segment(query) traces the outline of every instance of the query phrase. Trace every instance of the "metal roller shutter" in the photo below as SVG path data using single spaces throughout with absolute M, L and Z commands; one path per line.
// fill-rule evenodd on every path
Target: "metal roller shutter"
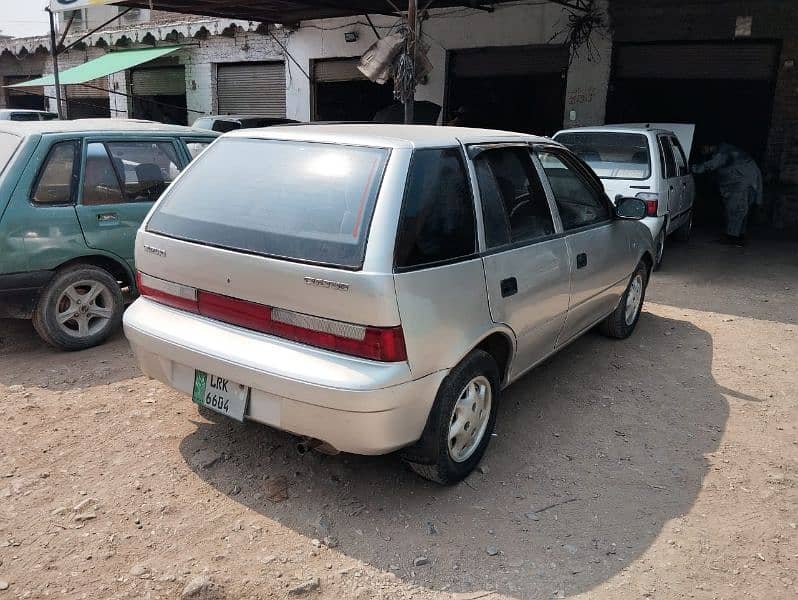
M 218 114 L 251 114 L 272 117 L 286 117 L 286 95 L 285 64 L 281 62 L 258 63 L 220 64 L 217 69 Z
M 757 80 L 767 81 L 774 77 L 778 55 L 776 44 L 765 43 L 704 43 L 702 44 L 626 44 L 618 47 L 615 58 L 615 77 L 623 79 L 702 79 Z
M 353 58 L 315 60 L 314 64 L 314 80 L 317 82 L 333 82 L 359 80 L 365 80 L 363 74 L 357 69 L 360 59 L 357 57 Z
M 10 97 L 19 96 L 29 96 L 33 95 L 44 96 L 44 87 L 34 86 L 35 87 L 17 88 L 6 87 L 5 90 L 6 94 Z M 4 77 L 4 86 L 9 86 L 13 85 L 41 77 L 41 73 L 36 75 L 8 76 Z
M 107 76 L 86 82 L 86 85 L 78 84 L 66 86 L 66 94 L 68 98 L 108 98 L 110 94 L 106 91 L 111 87 Z
M 133 95 L 142 96 L 177 95 L 186 95 L 185 69 L 182 65 L 178 67 L 166 67 L 139 69 L 132 70 L 132 82 L 131 87 Z
M 530 75 L 543 73 L 562 72 L 568 69 L 569 53 L 568 47 L 557 45 L 536 45 L 532 46 L 509 46 L 476 48 L 454 51 L 452 55 L 451 69 L 455 77 L 471 78 L 484 77 Z

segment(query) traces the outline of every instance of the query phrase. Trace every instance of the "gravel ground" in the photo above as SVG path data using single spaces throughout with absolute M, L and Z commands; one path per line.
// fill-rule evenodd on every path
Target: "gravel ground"
M 416 478 L 394 457 L 297 455 L 292 437 L 257 426 L 201 417 L 187 398 L 141 376 L 121 335 L 101 348 L 67 355 L 43 346 L 27 322 L 0 321 L 0 395 L 5 416 L 0 423 L 0 598 L 380 598 L 455 599 L 500 598 L 798 598 L 798 435 L 798 335 L 798 243 L 755 241 L 745 249 L 721 247 L 700 239 L 687 245 L 670 245 L 663 270 L 655 275 L 637 333 L 623 343 L 588 334 L 506 391 L 498 419 L 497 434 L 479 472 L 457 487 L 441 488 Z

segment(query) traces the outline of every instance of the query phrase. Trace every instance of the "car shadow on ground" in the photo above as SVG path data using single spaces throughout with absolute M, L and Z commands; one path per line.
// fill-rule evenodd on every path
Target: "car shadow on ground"
M 645 552 L 668 521 L 690 511 L 708 468 L 705 456 L 717 448 L 730 410 L 712 375 L 712 338 L 690 323 L 644 313 L 634 337 L 617 343 L 592 333 L 582 338 L 504 392 L 496 433 L 479 471 L 457 486 L 444 488 L 417 478 L 394 457 L 297 455 L 294 437 L 253 424 L 197 419 L 197 429 L 181 441 L 180 450 L 188 465 L 207 483 L 251 509 L 310 538 L 330 537 L 337 550 L 423 587 L 453 591 L 495 590 L 519 598 L 548 598 L 584 592 L 614 576 Z M 197 466 L 198 451 L 221 453 L 225 459 L 206 469 Z M 281 477 L 288 479 L 288 499 L 271 501 L 268 497 Z M 427 557 L 430 564 L 413 567 L 415 557 Z
M 140 375 L 128 343 L 120 329 L 104 345 L 77 352 L 64 352 L 49 345 L 39 338 L 30 320 L 0 319 L 0 381 L 5 385 L 23 385 L 27 387 L 40 387 L 55 390 L 74 390 L 92 386 L 98 382 L 111 383 L 126 380 Z

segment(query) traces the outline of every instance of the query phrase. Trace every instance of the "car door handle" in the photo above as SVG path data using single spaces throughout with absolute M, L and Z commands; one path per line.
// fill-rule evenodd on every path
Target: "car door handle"
M 585 253 L 581 253 L 577 255 L 576 260 L 576 264 L 578 270 L 587 266 L 588 262 L 587 254 Z
M 118 213 L 98 213 L 97 218 L 98 222 L 103 223 L 107 223 L 118 222 Z
M 518 288 L 517 281 L 515 277 L 505 279 L 500 282 L 501 294 L 503 298 L 509 297 L 514 295 L 518 292 Z

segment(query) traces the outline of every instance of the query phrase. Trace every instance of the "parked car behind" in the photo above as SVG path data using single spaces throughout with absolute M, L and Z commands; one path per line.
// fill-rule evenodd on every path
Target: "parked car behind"
M 9 121 L 49 121 L 58 119 L 58 115 L 55 113 L 47 111 L 27 109 L 0 109 L 0 121 L 6 120 Z
M 16 123 L 0 120 L 0 317 L 31 318 L 39 335 L 51 345 L 68 350 L 82 349 L 101 343 L 120 325 L 123 308 L 123 288 L 135 289 L 133 251 L 136 230 L 149 209 L 176 176 L 217 134 L 180 127 L 138 121 L 89 120 Z
M 248 419 L 308 437 L 302 448 L 321 443 L 329 450 L 378 455 L 398 450 L 419 474 L 443 484 L 461 480 L 477 465 L 491 438 L 501 389 L 596 324 L 610 337 L 627 338 L 637 324 L 653 259 L 652 236 L 637 220 L 645 215 L 644 201 L 632 197 L 613 207 L 594 174 L 567 149 L 549 140 L 521 134 L 431 126 L 323 125 L 234 132 L 217 141 L 178 179 L 140 228 L 135 249 L 141 297 L 124 313 L 125 329 L 143 372 L 188 394 L 201 406 L 240 421 Z
M 292 124 L 298 122 L 294 120 L 285 118 L 276 118 L 253 115 L 219 115 L 198 118 L 192 126 L 193 128 L 207 130 L 224 133 L 240 129 L 268 127 L 278 125 Z
M 655 268 L 660 266 L 664 255 L 666 237 L 672 234 L 684 241 L 688 240 L 692 226 L 692 212 L 695 194 L 695 185 L 688 163 L 695 125 L 650 123 L 614 125 L 564 130 L 555 134 L 554 139 L 568 147 L 591 167 L 601 179 L 609 198 L 635 196 L 644 200 L 647 206 L 645 223 L 651 231 L 657 251 Z

